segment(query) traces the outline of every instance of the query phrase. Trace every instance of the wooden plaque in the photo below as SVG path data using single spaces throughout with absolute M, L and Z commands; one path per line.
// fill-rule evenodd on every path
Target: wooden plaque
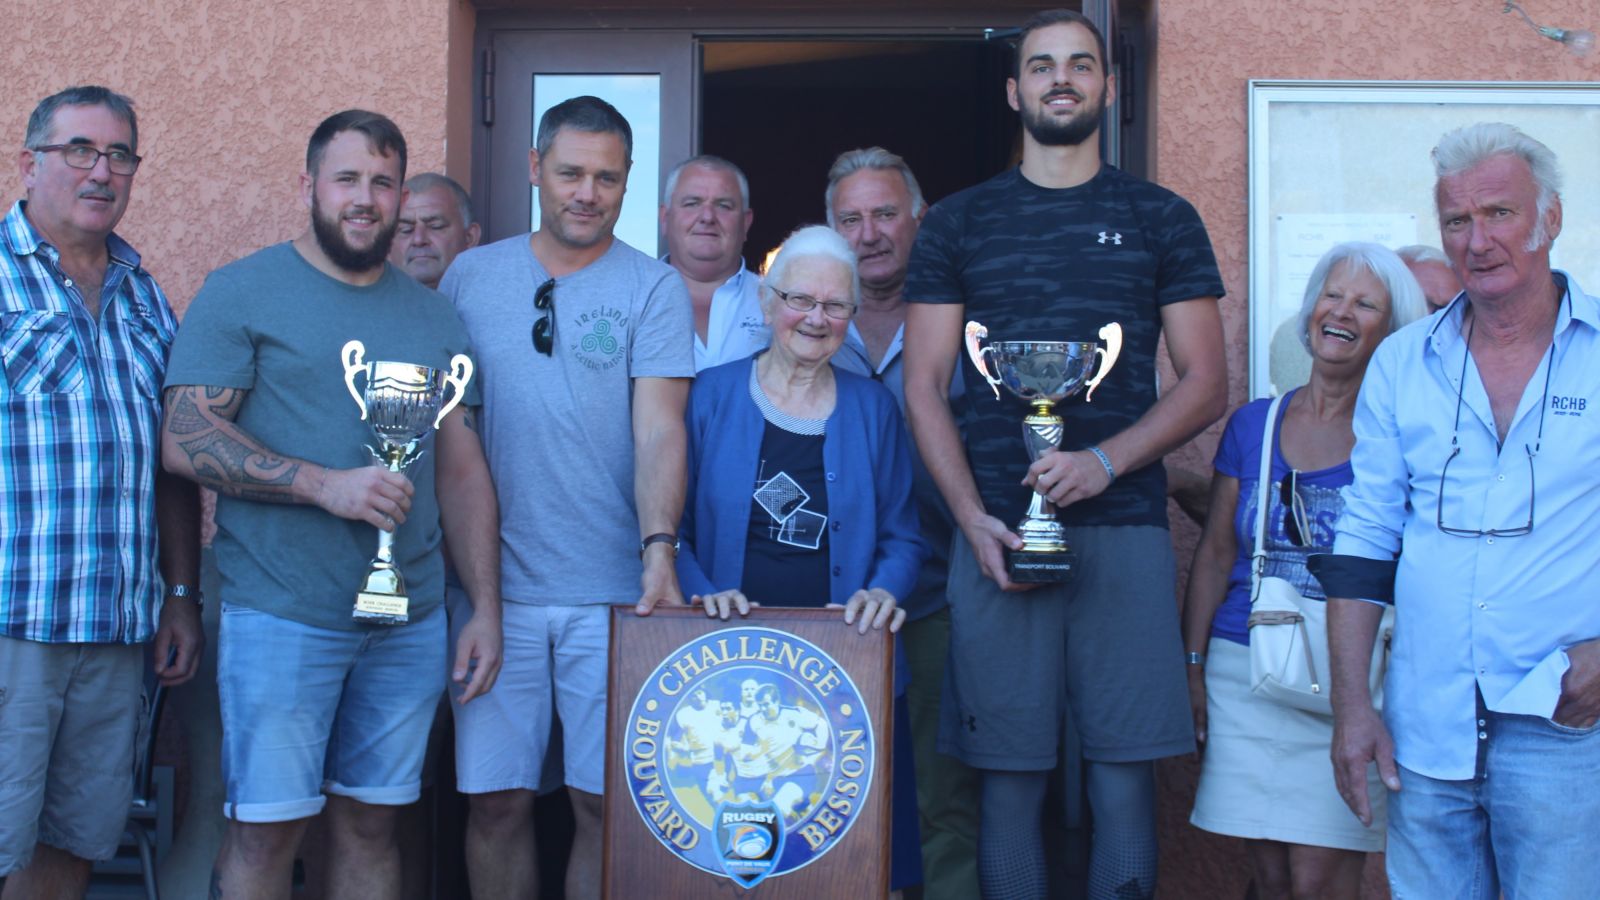
M 659 609 L 645 618 L 620 605 L 612 608 L 605 776 L 603 894 L 607 898 L 680 897 L 799 898 L 887 896 L 889 868 L 893 638 L 886 630 L 859 634 L 838 609 L 755 609 L 749 617 L 715 621 L 696 608 Z

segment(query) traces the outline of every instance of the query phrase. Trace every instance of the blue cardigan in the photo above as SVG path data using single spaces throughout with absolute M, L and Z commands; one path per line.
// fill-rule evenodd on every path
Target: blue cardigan
M 831 590 L 826 602 L 844 604 L 859 588 L 883 588 L 901 602 L 911 593 L 927 551 L 921 536 L 913 496 L 910 452 L 896 402 L 888 390 L 874 381 L 834 368 L 838 401 L 826 424 L 823 450 L 830 532 L 828 543 Z M 740 587 L 765 419 L 748 392 L 753 357 L 705 370 L 694 381 L 686 413 L 688 437 L 688 492 L 680 532 L 681 548 L 676 562 L 680 585 L 685 595 L 702 595 Z

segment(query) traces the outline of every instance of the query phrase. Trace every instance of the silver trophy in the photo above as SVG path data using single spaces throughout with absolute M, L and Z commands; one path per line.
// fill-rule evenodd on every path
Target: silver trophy
M 999 399 L 1001 387 L 1034 407 L 1023 423 L 1024 442 L 1031 462 L 1058 448 L 1064 432 L 1064 420 L 1052 410 L 1054 405 L 1086 388 L 1085 403 L 1114 365 L 1122 347 L 1122 329 L 1117 322 L 1107 324 L 1098 331 L 1105 348 L 1093 342 L 1040 341 L 1022 340 L 991 342 L 979 347 L 988 338 L 987 328 L 976 322 L 967 322 L 964 336 L 969 356 Z M 1010 580 L 1017 583 L 1051 583 L 1065 580 L 1074 568 L 1075 558 L 1050 500 L 1035 490 L 1028 509 L 1016 530 L 1024 547 L 1008 554 L 1007 567 Z
M 346 386 L 378 440 L 367 448 L 377 462 L 394 472 L 402 472 L 423 455 L 421 443 L 430 430 L 437 429 L 445 416 L 463 399 L 465 389 L 473 374 L 473 363 L 464 353 L 453 356 L 449 373 L 426 366 L 386 361 L 363 362 L 365 347 L 360 340 L 350 340 L 340 350 Z M 352 619 L 369 624 L 397 625 L 407 623 L 409 602 L 403 577 L 392 556 L 394 532 L 380 530 L 376 557 L 371 560 L 355 603 Z M 365 374 L 365 388 L 357 391 L 356 378 Z M 446 384 L 455 388 L 452 397 L 445 401 Z

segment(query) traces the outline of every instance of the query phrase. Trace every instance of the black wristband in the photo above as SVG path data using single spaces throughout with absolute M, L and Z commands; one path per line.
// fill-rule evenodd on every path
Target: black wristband
M 640 540 L 640 555 L 642 559 L 646 550 L 651 544 L 660 543 L 670 543 L 674 558 L 678 554 L 679 542 L 677 535 L 665 533 L 654 533 Z

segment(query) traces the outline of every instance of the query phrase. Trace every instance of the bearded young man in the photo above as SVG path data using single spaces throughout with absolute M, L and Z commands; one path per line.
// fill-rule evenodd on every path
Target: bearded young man
M 1061 754 L 1063 731 L 1076 735 L 1067 758 L 1081 754 L 1093 822 L 1088 897 L 1153 897 L 1156 865 L 1154 760 L 1193 750 L 1161 458 L 1216 420 L 1226 409 L 1226 370 L 1217 300 L 1224 290 L 1205 228 L 1193 206 L 1171 192 L 1103 164 L 1099 148 L 1099 123 L 1116 90 L 1099 29 L 1077 12 L 1053 9 L 1036 15 L 1022 27 L 1007 96 L 1025 128 L 1021 166 L 936 204 L 923 218 L 906 281 L 905 388 L 908 417 L 921 454 L 959 526 L 947 575 L 952 637 L 939 748 L 981 771 L 979 879 L 985 897 L 1044 897 L 1046 868 L 1039 821 L 1046 780 Z M 994 340 L 1092 341 L 1105 323 L 1119 322 L 1125 335 L 1120 359 L 1090 403 L 1069 401 L 1064 445 L 1029 466 L 1017 429 L 1029 406 L 1008 394 L 997 400 L 975 369 L 965 364 L 964 438 L 947 397 L 966 320 L 980 321 Z M 1028 502 L 1029 487 L 1054 503 L 1078 558 L 1072 581 L 1042 586 L 1013 584 L 1004 551 L 1021 549 L 1014 527 Z M 1156 394 L 1156 349 L 1163 332 L 1177 377 Z
M 219 492 L 215 548 L 223 586 L 218 675 L 222 706 L 227 832 L 213 875 L 212 897 L 288 898 L 294 855 L 309 819 L 327 807 L 330 845 L 328 897 L 398 897 L 400 862 L 393 838 L 396 809 L 418 799 L 425 746 L 447 664 L 441 539 L 448 535 L 472 611 L 455 645 L 462 704 L 491 688 L 501 660 L 497 502 L 477 432 L 478 390 L 474 382 L 404 475 L 373 466 L 365 446 L 374 439 L 344 384 L 342 348 L 351 339 L 363 342 L 366 357 L 448 370 L 454 354 L 469 352 L 466 331 L 448 301 L 386 263 L 404 196 L 405 142 L 395 124 L 379 114 L 351 109 L 326 119 L 312 135 L 300 189 L 312 222 L 296 240 L 267 248 L 211 273 L 183 321 L 169 362 L 162 450 L 166 468 Z M 374 626 L 352 620 L 352 606 L 377 541 L 377 529 L 394 532 L 393 557 L 407 579 L 408 623 Z

